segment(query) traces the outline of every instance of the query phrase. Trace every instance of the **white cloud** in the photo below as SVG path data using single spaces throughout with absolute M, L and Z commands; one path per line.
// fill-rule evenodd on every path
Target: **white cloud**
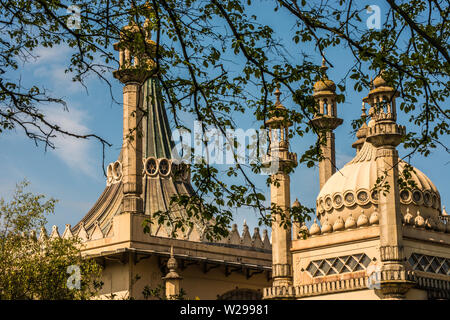
M 70 56 L 73 49 L 67 46 L 55 46 L 51 48 L 49 47 L 38 47 L 33 51 L 33 55 L 37 58 L 31 62 L 34 64 L 50 63 L 61 62 L 66 59 Z
M 98 178 L 95 168 L 97 163 L 92 155 L 92 140 L 81 139 L 59 134 L 54 139 L 55 149 L 51 151 L 71 168 L 94 178 Z M 67 112 L 59 106 L 51 108 L 46 108 L 45 113 L 48 120 L 60 126 L 62 130 L 72 133 L 80 135 L 88 134 L 90 131 L 88 127 L 84 125 L 88 118 L 86 113 L 72 106 Z

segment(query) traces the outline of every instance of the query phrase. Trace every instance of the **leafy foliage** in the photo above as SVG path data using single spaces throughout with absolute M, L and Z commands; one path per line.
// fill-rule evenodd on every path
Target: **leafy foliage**
M 73 239 L 54 239 L 44 238 L 36 239 L 35 231 L 37 227 L 43 227 L 46 222 L 46 214 L 53 213 L 55 203 L 54 199 L 45 200 L 44 195 L 35 195 L 24 190 L 29 183 L 23 182 L 18 184 L 12 201 L 6 203 L 3 197 L 0 201 L 0 299 L 43 299 L 47 300 L 76 299 L 88 299 L 94 296 L 102 285 L 99 279 L 101 269 L 94 261 L 83 259 L 80 252 L 80 243 Z M 68 266 L 77 266 L 80 271 L 80 284 L 79 289 L 71 288 L 71 282 L 69 278 L 72 274 L 68 272 Z
M 142 37 L 129 37 L 124 33 L 125 40 L 134 41 L 134 48 L 153 57 L 155 62 L 154 75 L 160 81 L 165 99 L 177 128 L 188 128 L 183 121 L 184 113 L 190 113 L 203 124 L 202 131 L 208 126 L 216 127 L 225 137 L 227 129 L 236 128 L 236 119 L 242 114 L 254 114 L 255 120 L 264 122 L 274 107 L 270 97 L 277 82 L 292 100 L 285 117 L 294 124 L 289 134 L 290 139 L 311 134 L 318 135 L 316 143 L 299 156 L 300 164 L 312 168 L 322 157 L 320 146 L 324 143 L 323 135 L 310 121 L 317 108 L 311 95 L 313 84 L 320 76 L 318 51 L 331 67 L 334 60 L 327 53 L 336 48 L 353 59 L 353 64 L 341 79 L 336 79 L 339 103 L 344 103 L 347 90 L 370 91 L 370 79 L 384 70 L 385 81 L 396 89 L 402 100 L 398 108 L 408 115 L 414 130 L 406 136 L 403 145 L 411 151 L 426 156 L 439 145 L 448 150 L 440 138 L 449 134 L 448 121 L 450 114 L 448 107 L 450 63 L 449 47 L 450 27 L 448 20 L 450 10 L 445 0 L 388 1 L 382 12 L 382 29 L 369 29 L 366 24 L 366 7 L 359 2 L 350 0 L 320 1 L 275 0 L 266 3 L 275 9 L 267 20 L 262 13 L 255 14 L 259 1 L 219 0 L 204 1 L 200 0 L 74 0 L 70 3 L 81 8 L 81 29 L 68 29 L 66 22 L 70 14 L 64 1 L 55 0 L 20 1 L 8 0 L 0 3 L 1 12 L 0 27 L 5 35 L 0 43 L 0 124 L 4 131 L 21 126 L 30 138 L 52 145 L 51 140 L 55 132 L 70 134 L 55 124 L 49 123 L 39 109 L 41 102 L 64 103 L 60 98 L 50 96 L 39 87 L 25 88 L 11 77 L 11 72 L 20 71 L 19 62 L 31 59 L 36 48 L 66 44 L 75 50 L 67 70 L 74 73 L 74 80 L 82 82 L 90 73 L 106 80 L 104 74 L 112 69 L 111 63 L 117 62 L 111 44 L 119 39 L 121 28 L 132 21 L 139 26 L 141 34 L 150 31 L 155 44 L 149 47 Z M 272 208 L 254 182 L 251 175 L 259 173 L 263 164 L 245 165 L 237 162 L 224 172 L 207 163 L 192 165 L 192 179 L 196 193 L 195 197 L 171 199 L 188 208 L 188 219 L 215 220 L 216 224 L 206 232 L 208 236 L 224 235 L 236 207 L 254 208 L 260 215 L 260 223 L 270 224 L 270 212 Z M 287 19 L 292 21 L 292 33 L 278 34 L 275 23 Z M 304 221 L 310 209 L 289 213 L 295 221 Z M 155 217 L 163 221 L 170 220 L 170 212 L 158 212 Z M 186 221 L 169 221 L 176 228 L 184 228 Z M 355 131 L 362 123 L 363 119 L 354 119 L 353 124 Z M 233 179 L 231 183 L 224 183 L 221 173 Z M 147 30 L 142 29 L 147 18 Z M 228 148 L 236 145 L 228 141 Z M 90 135 L 79 138 L 97 137 Z

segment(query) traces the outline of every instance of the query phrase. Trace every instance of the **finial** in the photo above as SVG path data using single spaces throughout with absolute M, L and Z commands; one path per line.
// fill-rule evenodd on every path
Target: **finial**
M 367 117 L 365 105 L 365 103 L 363 100 L 362 105 L 362 110 L 361 108 L 362 112 L 361 117 L 365 122 L 365 120 Z
M 328 68 L 326 64 L 326 61 L 324 57 L 322 57 L 322 64 L 320 68 L 322 75 L 323 78 L 326 79 L 327 79 L 326 71 Z
M 175 258 L 174 259 L 173 250 L 173 246 L 171 246 L 170 251 L 170 257 L 167 263 L 167 266 L 169 270 L 169 273 L 174 272 L 176 271 L 177 267 L 177 262 Z
M 277 105 L 281 104 L 280 99 L 281 92 L 280 92 L 279 88 L 280 86 L 278 82 L 276 85 L 276 89 L 274 93 L 275 97 L 276 95 L 276 100 L 275 105 Z

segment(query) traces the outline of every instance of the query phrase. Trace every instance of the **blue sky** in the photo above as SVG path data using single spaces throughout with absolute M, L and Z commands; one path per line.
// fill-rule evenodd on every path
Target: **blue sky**
M 31 182 L 31 190 L 59 200 L 55 215 L 49 217 L 49 225 L 58 225 L 61 233 L 66 223 L 74 225 L 83 217 L 95 202 L 107 184 L 102 171 L 101 144 L 93 140 L 79 140 L 59 136 L 55 141 L 56 149 L 45 152 L 43 146 L 36 147 L 32 141 L 26 137 L 18 130 L 0 134 L 0 161 L 2 165 L 2 172 L 0 176 L 0 197 L 9 198 L 16 184 L 25 178 Z M 70 57 L 70 49 L 63 47 L 40 48 L 36 54 L 41 57 L 36 61 L 23 66 L 21 78 L 25 84 L 38 84 L 44 86 L 56 95 L 64 97 L 68 104 L 69 112 L 64 111 L 60 106 L 43 106 L 45 113 L 64 128 L 77 133 L 95 133 L 114 145 L 106 150 L 106 164 L 117 159 L 122 141 L 122 106 L 112 101 L 108 86 L 94 77 L 87 80 L 88 92 L 79 84 L 71 81 L 71 75 L 64 72 Z M 351 135 L 351 120 L 360 116 L 361 100 L 368 92 L 353 92 L 351 83 L 347 83 L 346 103 L 338 105 L 338 113 L 345 123 L 336 130 L 336 152 L 337 166 L 341 167 L 353 158 L 355 153 L 351 145 L 356 139 Z M 410 162 L 427 175 L 434 183 L 440 192 L 443 206 L 450 195 L 447 185 L 449 178 L 450 166 L 448 156 L 443 149 L 438 149 L 427 158 L 415 155 Z M 315 206 L 315 199 L 319 191 L 318 168 L 309 169 L 300 165 L 291 176 L 291 200 L 298 198 L 300 202 L 308 206 Z M 327 52 L 327 57 L 335 67 L 328 70 L 328 77 L 338 82 L 352 62 L 348 52 L 342 49 L 334 49 Z M 248 210 L 239 210 L 235 218 L 241 231 L 244 218 L 251 229 L 257 225 L 257 214 Z M 291 150 L 300 155 L 314 140 L 313 135 L 305 138 L 295 137 L 291 143 Z M 250 115 L 240 115 L 236 123 L 244 129 L 259 128 L 261 124 L 254 121 Z M 288 35 L 292 30 L 293 19 L 288 18 L 276 21 L 274 28 Z M 108 73 L 114 97 L 118 101 L 122 101 L 122 85 Z M 256 180 L 269 198 L 269 191 L 264 184 L 265 177 L 257 177 Z M 407 125 L 407 130 L 419 131 L 409 126 L 406 117 L 400 114 L 398 122 Z M 272 12 L 259 7 L 258 12 L 270 19 Z M 321 58 L 311 47 L 305 46 L 302 50 L 315 54 L 319 63 Z M 283 96 L 283 104 L 290 109 L 293 105 L 289 99 Z M 446 137 L 441 141 L 445 144 L 450 144 L 450 139 Z M 405 150 L 399 149 L 401 156 L 406 154 Z

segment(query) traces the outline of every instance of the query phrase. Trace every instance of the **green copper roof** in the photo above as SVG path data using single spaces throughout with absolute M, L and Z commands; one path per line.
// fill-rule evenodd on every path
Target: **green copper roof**
M 144 140 L 144 151 L 145 157 L 167 158 L 171 160 L 171 151 L 174 146 L 171 136 L 172 135 L 162 97 L 160 85 L 158 79 L 150 78 L 143 85 L 143 109 L 148 111 L 147 120 L 145 125 Z

